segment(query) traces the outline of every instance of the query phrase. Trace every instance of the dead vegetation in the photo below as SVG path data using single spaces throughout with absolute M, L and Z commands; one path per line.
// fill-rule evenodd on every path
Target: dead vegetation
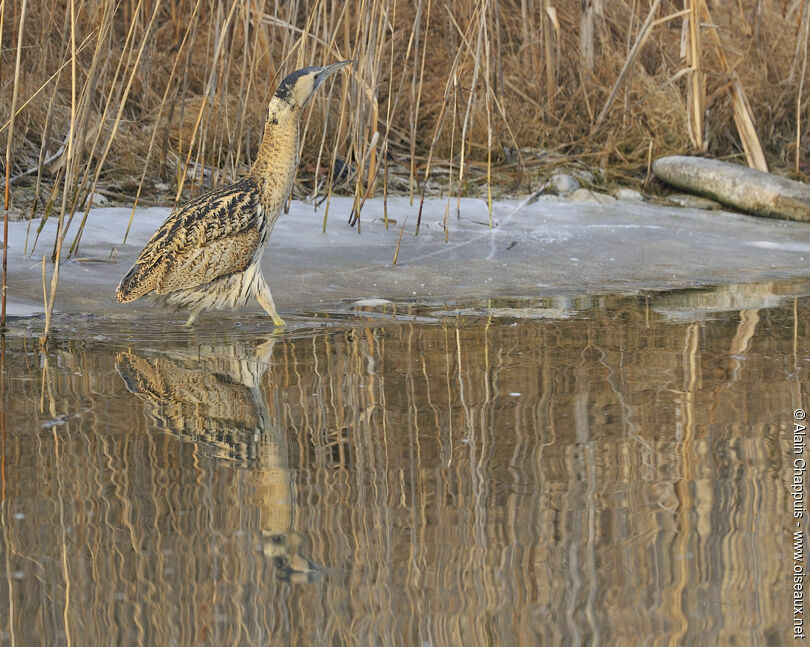
M 464 1 L 396 0 L 349 3 L 308 0 L 289 2 L 188 0 L 172 3 L 151 0 L 47 2 L 30 0 L 3 5 L 0 114 L 6 139 L 15 89 L 17 114 L 10 150 L 11 186 L 36 185 L 41 208 L 54 181 L 67 189 L 69 213 L 96 187 L 139 182 L 140 193 L 153 194 L 155 181 L 172 185 L 224 182 L 243 171 L 257 148 L 265 105 L 278 80 L 294 68 L 350 56 L 356 61 L 347 84 L 339 81 L 328 95 L 316 102 L 307 123 L 302 180 L 328 182 L 333 141 L 340 160 L 348 160 L 351 173 L 340 173 L 340 188 L 365 195 L 370 184 L 379 193 L 392 172 L 406 178 L 409 191 L 419 191 L 431 167 L 450 193 L 469 191 L 469 181 L 494 172 L 501 190 L 527 191 L 543 166 L 570 158 L 600 168 L 642 169 L 651 143 L 655 154 L 702 151 L 718 157 L 738 156 L 761 168 L 768 163 L 801 172 L 806 163 L 808 100 L 804 92 L 810 7 L 806 0 L 710 0 Z M 21 52 L 21 68 L 15 73 L 15 53 Z

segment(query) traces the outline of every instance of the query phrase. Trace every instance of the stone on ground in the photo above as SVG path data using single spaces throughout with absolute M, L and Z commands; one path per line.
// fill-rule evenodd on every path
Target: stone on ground
M 670 156 L 655 160 L 652 171 L 663 181 L 682 190 L 714 199 L 725 205 L 754 215 L 786 219 L 810 223 L 810 185 L 735 164 L 706 158 L 683 156 Z

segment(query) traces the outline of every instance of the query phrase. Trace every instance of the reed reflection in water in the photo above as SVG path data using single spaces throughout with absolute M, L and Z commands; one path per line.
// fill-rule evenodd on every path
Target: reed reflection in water
M 807 298 L 788 299 L 783 305 L 722 312 L 682 306 L 688 295 L 653 299 L 607 297 L 579 300 L 556 310 L 515 300 L 487 308 L 421 309 L 437 323 L 371 323 L 282 338 L 188 335 L 183 342 L 55 341 L 44 363 L 23 337 L 8 338 L 0 520 L 0 631 L 8 644 L 328 644 L 332 645 L 787 644 L 791 631 L 792 506 L 787 487 L 792 471 L 792 411 L 806 402 L 810 334 Z

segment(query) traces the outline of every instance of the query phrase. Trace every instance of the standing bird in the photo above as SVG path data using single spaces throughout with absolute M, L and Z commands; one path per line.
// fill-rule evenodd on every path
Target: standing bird
M 116 296 L 119 302 L 129 302 L 149 293 L 157 294 L 168 304 L 191 309 L 185 326 L 190 326 L 201 311 L 205 309 L 244 306 L 252 295 L 267 312 L 277 327 L 285 324 L 277 312 L 270 291 L 261 271 L 261 259 L 270 233 L 290 193 L 299 159 L 299 122 L 302 109 L 325 79 L 353 61 L 346 60 L 323 67 L 304 68 L 291 73 L 280 84 L 269 104 L 264 134 L 257 157 L 248 174 L 233 184 L 200 196 L 186 204 L 169 217 L 151 238 L 117 288 Z

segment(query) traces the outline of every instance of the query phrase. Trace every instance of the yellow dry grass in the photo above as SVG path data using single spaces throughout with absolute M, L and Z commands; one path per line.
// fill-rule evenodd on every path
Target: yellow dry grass
M 348 189 L 386 182 L 379 162 L 407 170 L 410 190 L 420 187 L 429 156 L 435 168 L 455 166 L 456 190 L 464 190 L 466 173 L 477 173 L 481 163 L 513 170 L 515 180 L 532 178 L 531 168 L 548 153 L 577 157 L 597 166 L 642 166 L 651 140 L 656 154 L 705 150 L 722 157 L 742 155 L 757 136 L 770 163 L 792 163 L 796 154 L 796 131 L 807 115 L 807 99 L 798 95 L 806 68 L 801 40 L 808 23 L 806 2 L 730 2 L 635 0 L 550 1 L 366 0 L 354 3 L 315 0 L 275 3 L 252 0 L 189 0 L 173 3 L 139 0 L 58 3 L 30 0 L 22 36 L 22 67 L 15 79 L 14 58 L 20 15 L 16 2 L 6 6 L 1 63 L 0 124 L 8 123 L 15 80 L 19 98 L 11 156 L 13 185 L 38 174 L 52 182 L 66 162 L 71 114 L 71 37 L 76 51 L 76 121 L 72 138 L 75 172 L 66 185 L 74 191 L 88 191 L 100 163 L 103 181 L 141 176 L 175 182 L 185 161 L 219 169 L 214 181 L 224 181 L 244 169 L 261 134 L 262 112 L 279 78 L 296 67 L 350 57 L 356 60 L 348 85 L 314 102 L 303 159 L 310 166 L 329 157 L 332 137 L 322 137 L 325 125 L 337 138 L 338 157 L 350 160 L 356 172 Z M 374 151 L 368 148 L 376 131 Z

